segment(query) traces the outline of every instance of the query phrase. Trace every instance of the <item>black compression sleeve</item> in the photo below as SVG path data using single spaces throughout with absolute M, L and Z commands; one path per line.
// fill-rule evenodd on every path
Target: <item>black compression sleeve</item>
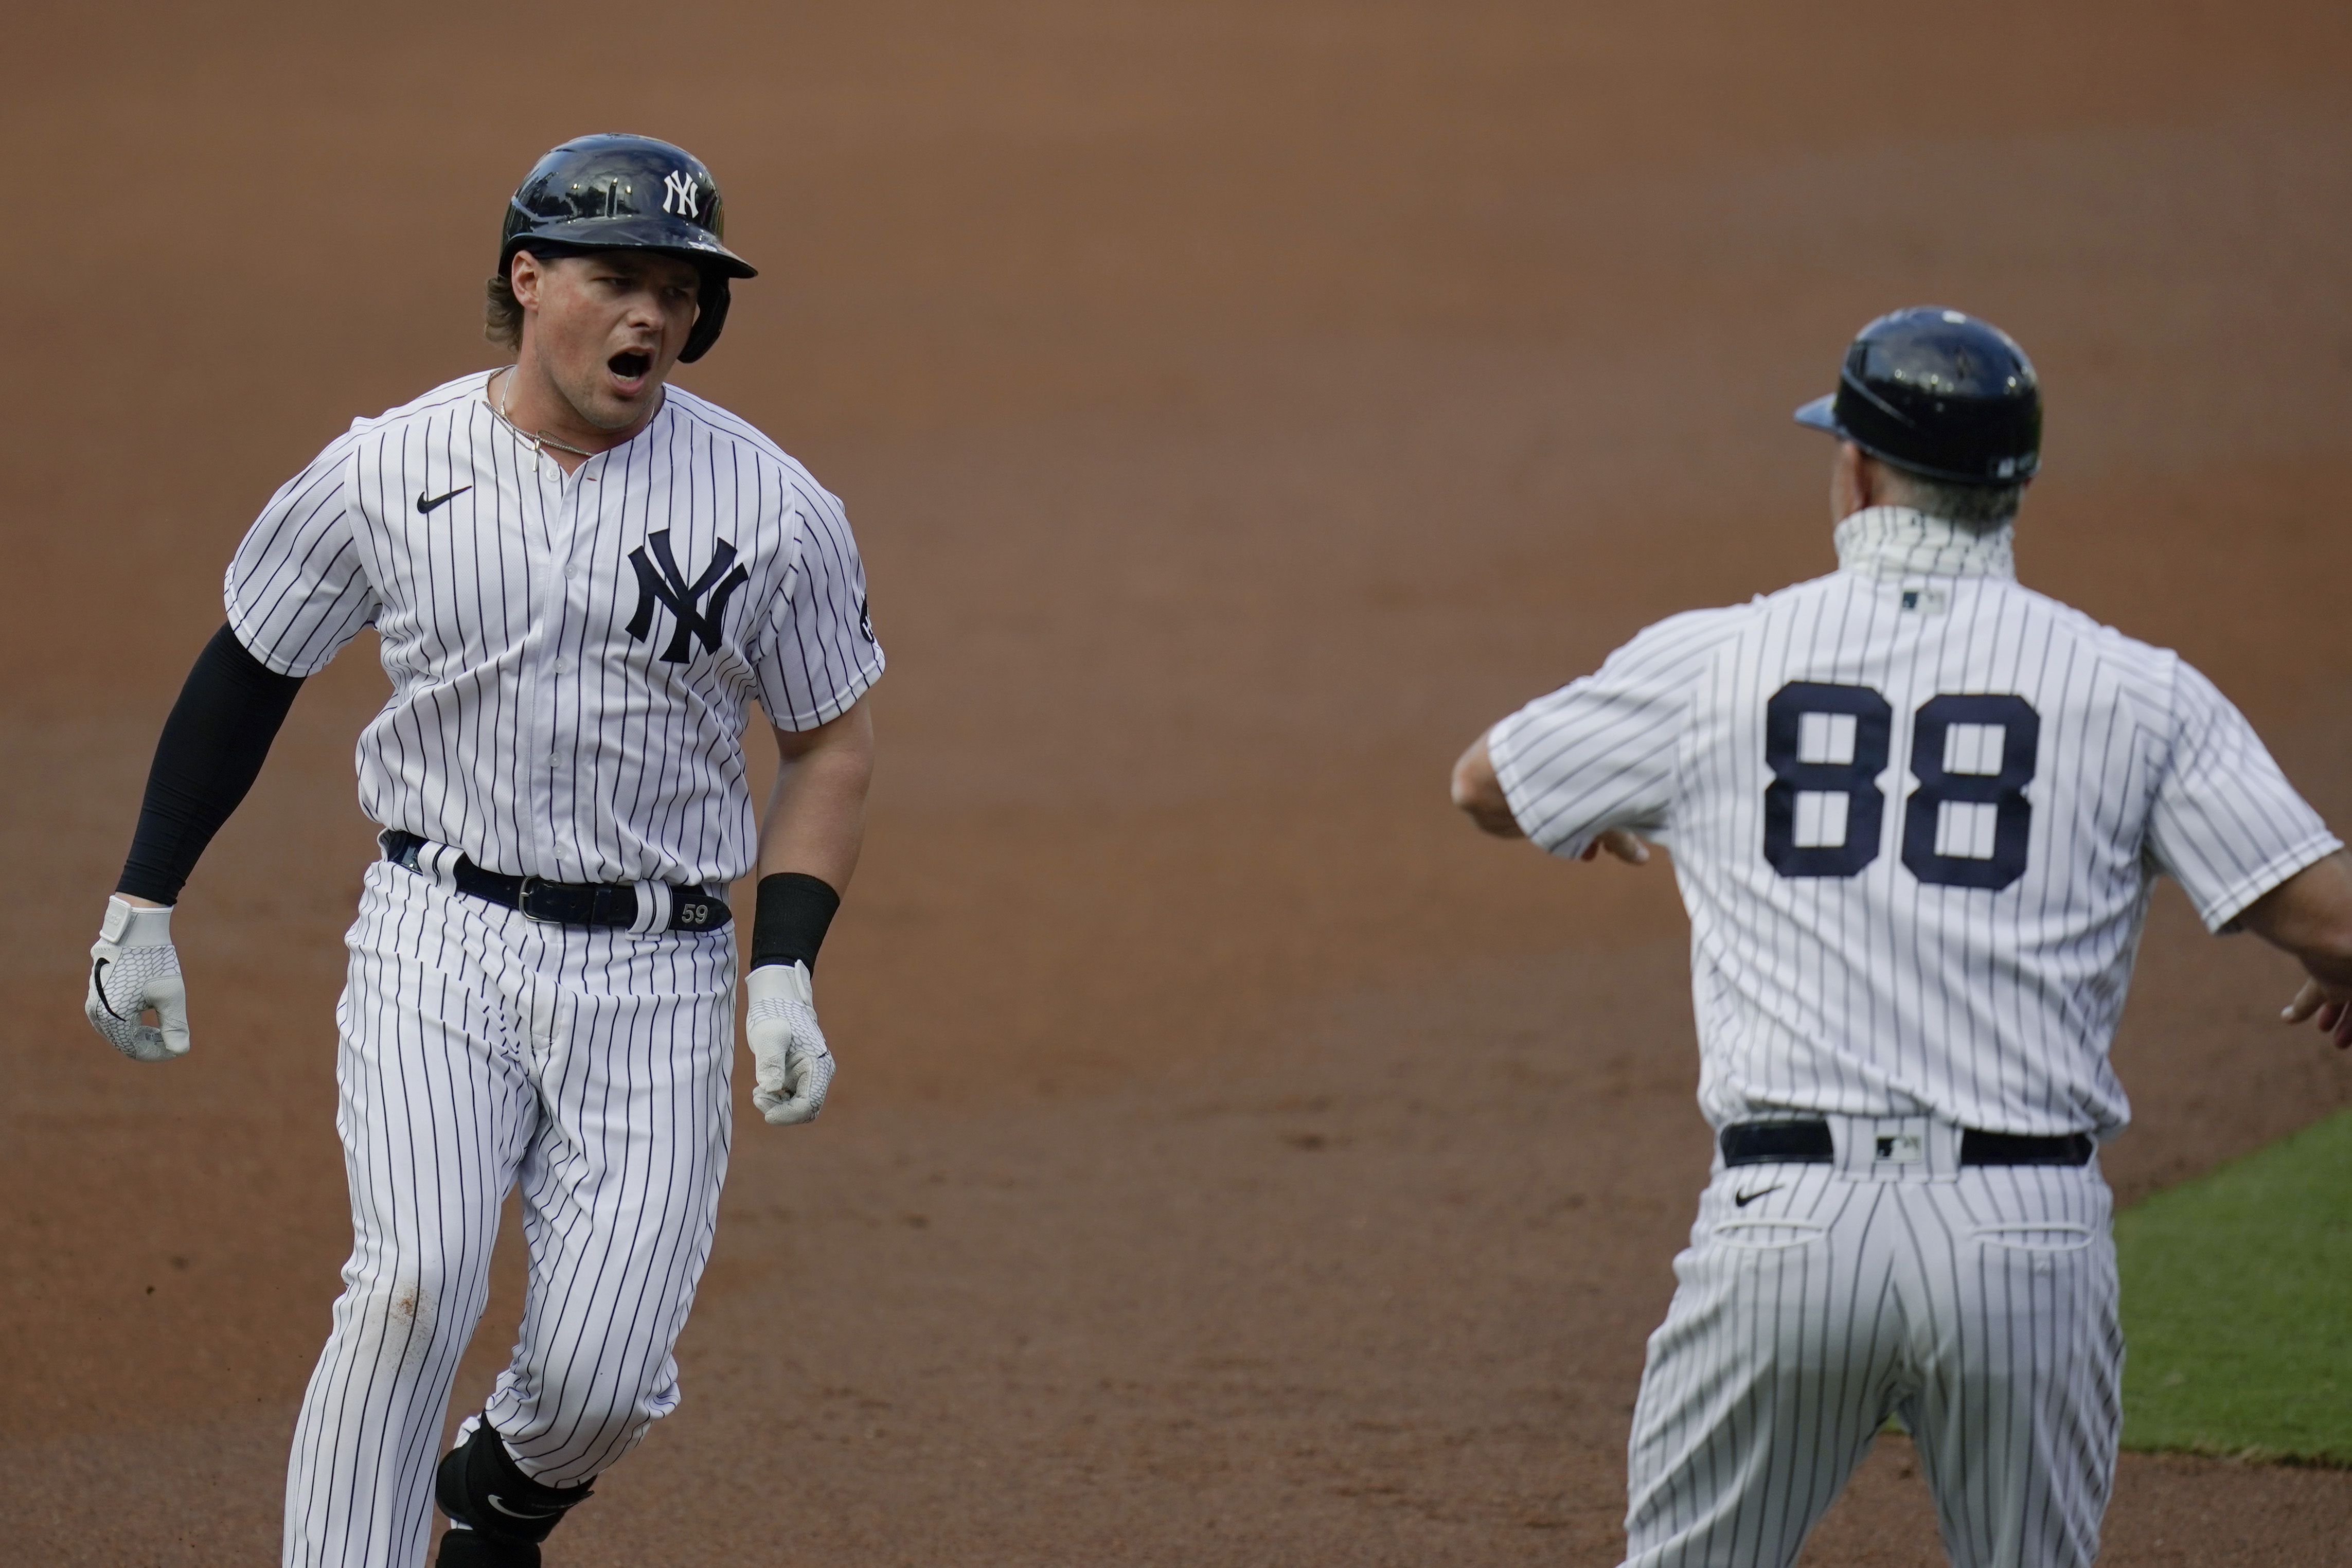
M 824 880 L 804 873 L 784 872 L 761 877 L 757 889 L 757 904 L 752 934 L 751 967 L 803 963 L 813 971 L 819 948 L 841 900 L 838 893 Z
M 277 674 L 253 658 L 226 624 L 201 652 L 160 735 L 134 837 L 116 890 L 167 904 L 174 902 L 205 847 L 248 792 L 303 680 Z

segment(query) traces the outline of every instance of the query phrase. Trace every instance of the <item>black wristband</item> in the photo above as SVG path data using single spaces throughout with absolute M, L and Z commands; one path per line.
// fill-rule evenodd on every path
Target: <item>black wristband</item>
M 813 971 L 820 947 L 840 902 L 840 895 L 823 879 L 804 873 L 785 872 L 768 875 L 759 879 L 750 966 L 802 963 Z

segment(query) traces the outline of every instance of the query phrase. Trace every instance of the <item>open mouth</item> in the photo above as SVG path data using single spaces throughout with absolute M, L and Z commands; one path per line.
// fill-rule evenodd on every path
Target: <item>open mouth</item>
M 639 351 L 626 351 L 609 357 L 608 367 L 614 375 L 625 380 L 633 380 L 642 377 L 649 372 L 651 364 L 651 354 Z

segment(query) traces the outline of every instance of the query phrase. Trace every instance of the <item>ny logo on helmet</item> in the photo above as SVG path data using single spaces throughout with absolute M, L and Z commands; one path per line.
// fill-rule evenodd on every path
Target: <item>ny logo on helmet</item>
M 682 172 L 674 172 L 665 177 L 664 212 L 689 217 L 698 217 L 696 185 L 692 175 Z

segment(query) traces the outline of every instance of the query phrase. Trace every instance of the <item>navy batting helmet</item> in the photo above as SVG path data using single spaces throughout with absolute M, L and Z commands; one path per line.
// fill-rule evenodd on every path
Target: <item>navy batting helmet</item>
M 699 160 L 673 144 L 643 136 L 606 133 L 576 138 L 549 152 L 535 165 L 510 199 L 502 231 L 499 272 L 506 275 L 516 252 L 545 243 L 551 247 L 650 249 L 694 262 L 701 270 L 700 313 L 678 358 L 691 363 L 709 349 L 723 327 L 730 305 L 730 279 L 755 277 L 757 270 L 725 247 L 721 197 L 709 171 Z
M 2035 371 L 2021 348 L 1997 327 L 1957 310 L 1930 306 L 1892 311 L 1864 326 L 1846 353 L 1837 390 L 1796 410 L 1798 423 L 1836 435 L 1895 467 L 1943 481 L 1983 485 L 2011 485 L 2032 478 L 2038 469 L 2042 413 Z

